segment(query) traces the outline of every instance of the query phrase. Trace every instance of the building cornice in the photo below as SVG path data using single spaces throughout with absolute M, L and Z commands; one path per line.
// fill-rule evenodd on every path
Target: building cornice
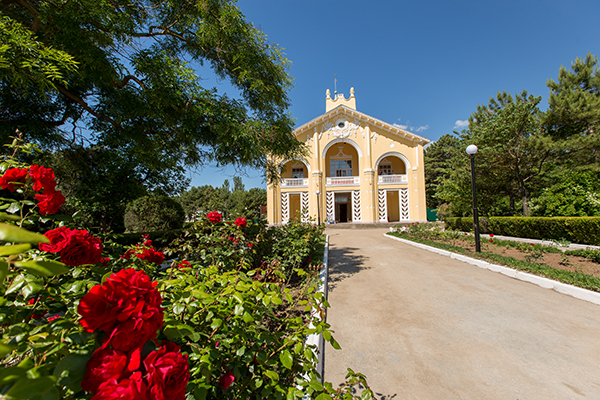
M 375 118 L 356 110 L 351 109 L 345 106 L 341 105 L 326 113 L 296 128 L 293 132 L 296 137 L 308 130 L 315 127 L 320 124 L 329 119 L 341 115 L 352 117 L 383 130 L 410 141 L 421 145 L 425 145 L 431 141 L 424 137 L 420 136 L 396 126 Z

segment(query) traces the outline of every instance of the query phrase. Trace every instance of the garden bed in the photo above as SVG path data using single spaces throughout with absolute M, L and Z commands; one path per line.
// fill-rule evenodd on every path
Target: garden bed
M 429 245 L 471 257 L 485 260 L 492 263 L 509 267 L 595 291 L 600 292 L 600 251 L 584 250 L 571 251 L 555 246 L 548 246 L 539 244 L 496 239 L 492 235 L 489 239 L 481 237 L 481 253 L 475 252 L 475 241 L 473 236 L 464 232 L 444 231 L 438 224 L 421 224 L 409 226 L 406 230 L 389 233 L 395 236 Z

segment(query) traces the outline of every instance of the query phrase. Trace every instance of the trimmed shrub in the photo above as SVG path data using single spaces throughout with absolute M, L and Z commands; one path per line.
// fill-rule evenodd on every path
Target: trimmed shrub
M 160 195 L 155 195 L 151 196 L 143 196 L 129 203 L 126 209 L 124 218 L 124 222 L 127 232 L 140 232 L 163 231 L 182 228 L 185 218 L 185 214 L 181 205 L 176 201 L 166 196 Z
M 499 235 L 536 239 L 566 240 L 576 243 L 594 245 L 600 245 L 600 217 L 485 217 L 480 218 L 480 227 L 481 233 L 491 233 Z M 472 217 L 461 217 L 457 218 L 445 218 L 446 227 L 454 230 L 467 231 L 473 231 L 473 221 Z

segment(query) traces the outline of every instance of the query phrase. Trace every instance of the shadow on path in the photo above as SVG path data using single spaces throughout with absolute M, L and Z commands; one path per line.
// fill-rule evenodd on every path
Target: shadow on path
M 329 279 L 328 283 L 330 292 L 334 290 L 337 283 L 365 269 L 370 269 L 365 264 L 368 258 L 361 254 L 361 249 L 357 248 L 343 247 L 334 247 L 329 249 Z

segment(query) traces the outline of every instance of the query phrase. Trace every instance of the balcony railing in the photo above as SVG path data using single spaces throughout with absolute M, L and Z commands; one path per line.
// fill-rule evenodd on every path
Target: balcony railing
M 378 178 L 378 183 L 381 184 L 406 184 L 408 183 L 408 179 L 407 175 L 379 175 Z
M 281 186 L 284 187 L 308 187 L 309 182 L 309 178 L 293 178 L 291 179 L 283 179 Z
M 359 185 L 360 183 L 360 179 L 358 176 L 354 177 L 350 176 L 348 177 L 327 177 L 326 180 L 326 185 L 329 186 L 346 186 Z

